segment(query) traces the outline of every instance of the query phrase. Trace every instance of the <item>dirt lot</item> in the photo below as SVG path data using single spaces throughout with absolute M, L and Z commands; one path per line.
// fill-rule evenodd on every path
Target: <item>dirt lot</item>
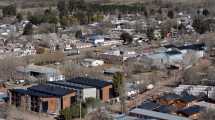
M 10 107 L 8 111 L 8 115 L 7 120 L 54 120 L 54 118 L 50 116 L 42 114 L 38 114 L 30 112 L 28 112 L 21 110 L 18 109 L 13 107 Z

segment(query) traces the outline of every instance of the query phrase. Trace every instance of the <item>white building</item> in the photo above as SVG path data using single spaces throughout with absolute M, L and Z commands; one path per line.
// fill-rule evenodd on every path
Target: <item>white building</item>
M 23 66 L 17 67 L 17 72 L 19 73 L 26 74 L 30 76 L 32 76 L 36 78 L 41 78 L 41 77 L 46 79 L 48 81 L 60 81 L 65 79 L 64 75 L 61 74 L 59 70 L 56 69 L 43 66 L 31 65 L 29 65 L 25 67 Z
M 92 36 L 89 38 L 89 42 L 94 43 L 92 44 L 96 44 L 95 45 L 100 43 L 101 44 L 105 42 L 103 41 L 105 41 L 103 36 L 99 35 L 94 35 L 96 36 Z
M 104 64 L 104 61 L 103 60 L 89 59 L 84 59 L 81 63 L 83 66 L 88 67 L 93 67 L 100 66 Z
M 87 98 L 95 98 L 97 97 L 97 93 L 96 88 L 90 86 L 78 84 L 70 82 L 62 81 L 57 81 L 53 82 L 49 82 L 48 84 L 52 86 L 62 87 L 63 88 L 76 90 L 77 92 L 77 93 L 78 98 L 76 99 L 80 99 L 85 100 Z

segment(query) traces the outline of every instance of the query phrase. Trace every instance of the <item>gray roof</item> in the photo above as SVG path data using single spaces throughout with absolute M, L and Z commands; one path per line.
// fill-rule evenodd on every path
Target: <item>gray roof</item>
M 190 120 L 190 119 L 183 117 L 181 117 L 169 114 L 157 112 L 149 110 L 137 108 L 134 109 L 129 112 L 131 113 L 138 114 L 146 116 L 160 119 L 167 120 Z
M 54 68 L 47 67 L 43 66 L 31 65 L 26 66 L 28 67 L 21 67 L 23 66 L 17 67 L 17 70 L 20 72 L 27 72 L 25 73 L 32 72 L 36 72 L 44 74 L 59 74 L 60 72 L 60 71 Z

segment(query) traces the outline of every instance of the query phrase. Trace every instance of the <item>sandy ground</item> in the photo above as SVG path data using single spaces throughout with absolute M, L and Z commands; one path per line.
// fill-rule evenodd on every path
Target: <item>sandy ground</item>
M 26 112 L 12 107 L 10 109 L 9 107 L 8 116 L 7 120 L 54 120 L 54 118 L 50 116 L 42 114 L 38 114 L 30 112 Z

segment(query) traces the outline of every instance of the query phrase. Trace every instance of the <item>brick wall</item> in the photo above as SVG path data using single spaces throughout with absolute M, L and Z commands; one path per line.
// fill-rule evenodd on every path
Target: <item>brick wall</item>
M 65 96 L 63 96 L 63 109 L 64 109 L 71 106 L 71 97 L 74 97 L 75 95 L 74 91 L 73 93 L 71 93 Z
M 55 113 L 57 109 L 57 98 L 53 97 L 49 98 L 41 98 L 42 101 L 48 101 L 48 112 L 53 113 Z
M 110 89 L 112 88 L 111 84 L 110 86 L 107 86 L 102 89 L 102 98 L 101 96 L 102 100 L 102 101 L 106 101 L 110 99 Z

